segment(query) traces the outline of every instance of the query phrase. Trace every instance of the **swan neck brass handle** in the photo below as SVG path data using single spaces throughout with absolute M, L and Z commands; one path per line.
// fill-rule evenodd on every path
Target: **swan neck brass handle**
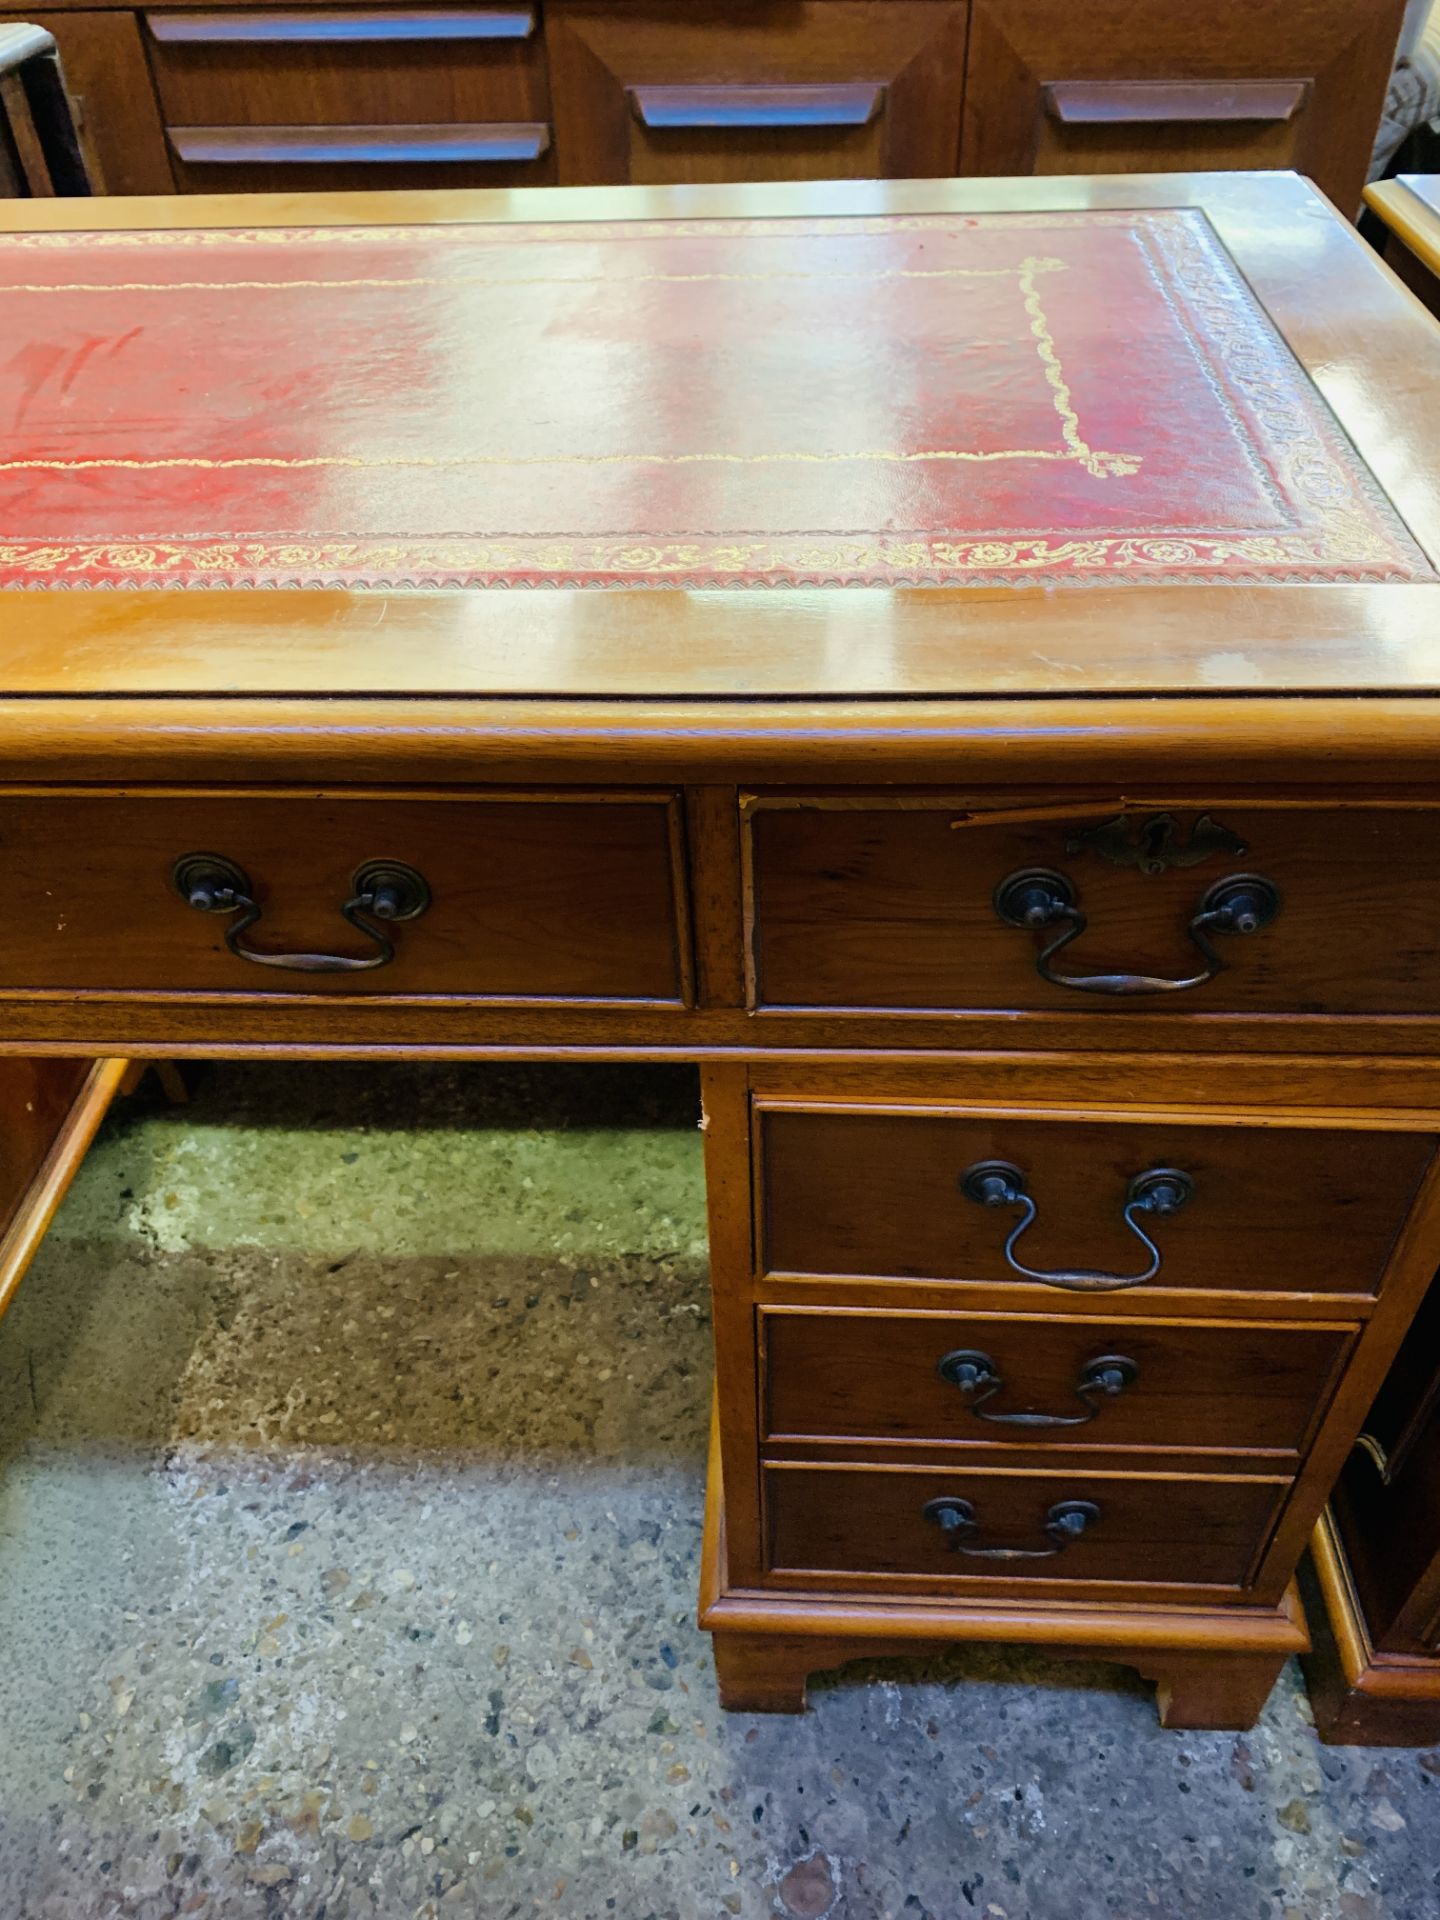
M 1100 1520 L 1100 1508 L 1093 1501 L 1078 1499 L 1057 1502 L 1049 1509 L 1043 1529 L 1052 1544 L 1044 1548 L 989 1547 L 966 1544 L 979 1531 L 980 1523 L 972 1502 L 957 1496 L 944 1496 L 930 1500 L 923 1509 L 923 1517 L 942 1531 L 953 1551 L 966 1557 L 997 1561 L 1030 1560 L 1057 1557 Z
M 1177 1168 L 1153 1168 L 1135 1176 L 1128 1185 L 1121 1217 L 1151 1257 L 1142 1272 L 1126 1275 L 1086 1269 L 1045 1270 L 1029 1267 L 1015 1254 L 1016 1244 L 1038 1216 L 1038 1205 L 1028 1191 L 1026 1175 L 1014 1164 L 998 1160 L 975 1163 L 960 1176 L 959 1186 L 966 1199 L 989 1208 L 1017 1208 L 1021 1215 L 1004 1242 L 1003 1255 L 1010 1268 L 1023 1278 L 1071 1291 L 1106 1292 L 1137 1286 L 1154 1278 L 1162 1268 L 1162 1252 L 1141 1224 L 1141 1217 L 1156 1220 L 1171 1217 L 1189 1203 L 1195 1184 L 1189 1175 Z
M 1053 1414 L 1026 1411 L 998 1412 L 989 1410 L 989 1403 L 1003 1393 L 1006 1383 L 988 1354 L 978 1350 L 956 1350 L 944 1355 L 937 1365 L 938 1374 L 961 1392 L 970 1413 L 993 1424 L 1032 1429 L 1071 1427 L 1089 1423 L 1101 1412 L 1104 1399 L 1120 1397 L 1140 1377 L 1137 1363 L 1123 1355 L 1104 1355 L 1084 1363 L 1073 1389 L 1085 1410 L 1079 1413 Z
M 1051 935 L 1034 955 L 1037 973 L 1048 983 L 1078 991 L 1121 996 L 1148 995 L 1186 991 L 1205 985 L 1223 969 L 1225 963 L 1213 944 L 1213 935 L 1252 935 L 1270 924 L 1280 911 L 1280 894 L 1271 881 L 1256 874 L 1235 874 L 1218 881 L 1205 891 L 1187 925 L 1187 933 L 1205 963 L 1201 971 L 1179 978 L 1132 973 L 1070 974 L 1055 971 L 1053 961 L 1089 926 L 1072 882 L 1063 874 L 1050 869 L 1023 869 L 1009 875 L 995 889 L 994 910 L 1004 925 Z
M 223 856 L 199 853 L 182 857 L 173 868 L 172 881 L 181 898 L 194 910 L 230 917 L 223 933 L 227 949 L 239 959 L 273 969 L 305 973 L 366 972 L 390 964 L 397 955 L 385 925 L 418 918 L 430 905 L 429 886 L 418 872 L 398 861 L 380 860 L 364 863 L 352 877 L 349 896 L 338 908 L 343 918 L 372 944 L 373 951 L 359 955 L 272 951 L 247 944 L 246 936 L 263 916 L 245 870 Z

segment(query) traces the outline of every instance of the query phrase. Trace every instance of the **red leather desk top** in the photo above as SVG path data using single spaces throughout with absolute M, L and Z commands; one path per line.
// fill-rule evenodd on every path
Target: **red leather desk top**
M 1161 210 L 634 223 L 12 234 L 0 238 L 0 586 L 757 586 L 1127 580 L 1399 580 L 1432 578 L 1427 565 L 1198 211 Z

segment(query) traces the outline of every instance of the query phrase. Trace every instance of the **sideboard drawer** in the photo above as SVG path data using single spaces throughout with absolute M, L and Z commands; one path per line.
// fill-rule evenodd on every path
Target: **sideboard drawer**
M 212 191 L 293 184 L 317 188 L 356 184 L 362 168 L 378 184 L 544 184 L 554 179 L 548 92 L 537 9 L 529 5 L 461 5 L 445 8 L 363 6 L 336 13 L 308 6 L 150 12 L 145 17 L 156 86 L 181 190 Z
M 0 798 L 0 883 L 7 905 L 7 936 L 0 948 L 0 991 L 69 990 L 146 993 L 448 995 L 519 1001 L 688 1003 L 689 962 L 678 801 L 672 794 L 620 792 L 435 797 L 377 795 L 244 798 L 211 794 L 86 797 L 70 795 Z
M 958 150 L 968 7 L 962 0 L 788 0 L 784 6 L 696 0 L 671 10 L 580 0 L 547 0 L 546 21 L 562 185 L 602 181 L 650 184 L 951 175 Z
M 1254 1478 L 1130 1477 L 1077 1470 L 1064 1472 L 928 1470 L 770 1465 L 765 1474 L 770 1569 L 772 1573 L 878 1575 L 937 1582 L 974 1578 L 1243 1587 L 1267 1538 L 1289 1481 Z M 984 1557 L 995 1549 L 1025 1557 Z
M 1294 1458 L 1302 1453 L 1352 1344 L 1352 1328 L 1291 1323 L 1179 1324 L 1120 1319 L 1014 1317 L 772 1308 L 762 1311 L 764 1434 L 771 1444 L 785 1440 L 1068 1443 L 1189 1450 L 1272 1452 Z
M 1097 1293 L 1063 1285 L 1077 1274 L 1132 1277 L 1140 1289 L 1222 1289 L 1240 1292 L 1374 1294 L 1435 1147 L 1434 1135 L 1305 1127 L 1090 1121 L 986 1113 L 758 1104 L 757 1109 L 761 1272 L 1048 1284 L 1056 1302 L 1094 1306 Z M 1006 1199 L 975 1172 L 998 1163 L 1024 1195 Z
M 992 1009 L 1105 1013 L 1440 1014 L 1440 814 L 1414 807 L 1203 806 L 1067 809 L 1057 802 L 993 811 L 949 797 L 755 797 L 747 805 L 753 1006 L 760 1007 L 944 1012 Z

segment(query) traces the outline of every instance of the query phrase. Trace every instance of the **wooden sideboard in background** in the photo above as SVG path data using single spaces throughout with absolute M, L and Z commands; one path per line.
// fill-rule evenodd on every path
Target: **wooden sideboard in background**
M 1310 176 L 1348 213 L 1357 208 L 1399 32 L 1404 0 L 1126 0 L 800 0 L 652 0 L 518 0 L 488 5 L 269 5 L 105 7 L 53 3 L 32 17 L 54 33 L 111 193 L 379 187 L 710 182 L 1292 167 Z

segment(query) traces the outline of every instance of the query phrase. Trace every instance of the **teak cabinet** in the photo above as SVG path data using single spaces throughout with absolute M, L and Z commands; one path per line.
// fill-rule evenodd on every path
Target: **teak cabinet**
M 47 8 L 36 17 L 56 35 L 110 192 L 180 192 L 372 186 L 670 183 L 1156 171 L 1184 168 L 1292 168 L 1308 174 L 1349 214 L 1357 207 L 1399 31 L 1403 0 L 1108 0 L 705 0 L 640 7 L 627 0 L 532 0 L 448 6 L 234 3 L 227 7 Z

